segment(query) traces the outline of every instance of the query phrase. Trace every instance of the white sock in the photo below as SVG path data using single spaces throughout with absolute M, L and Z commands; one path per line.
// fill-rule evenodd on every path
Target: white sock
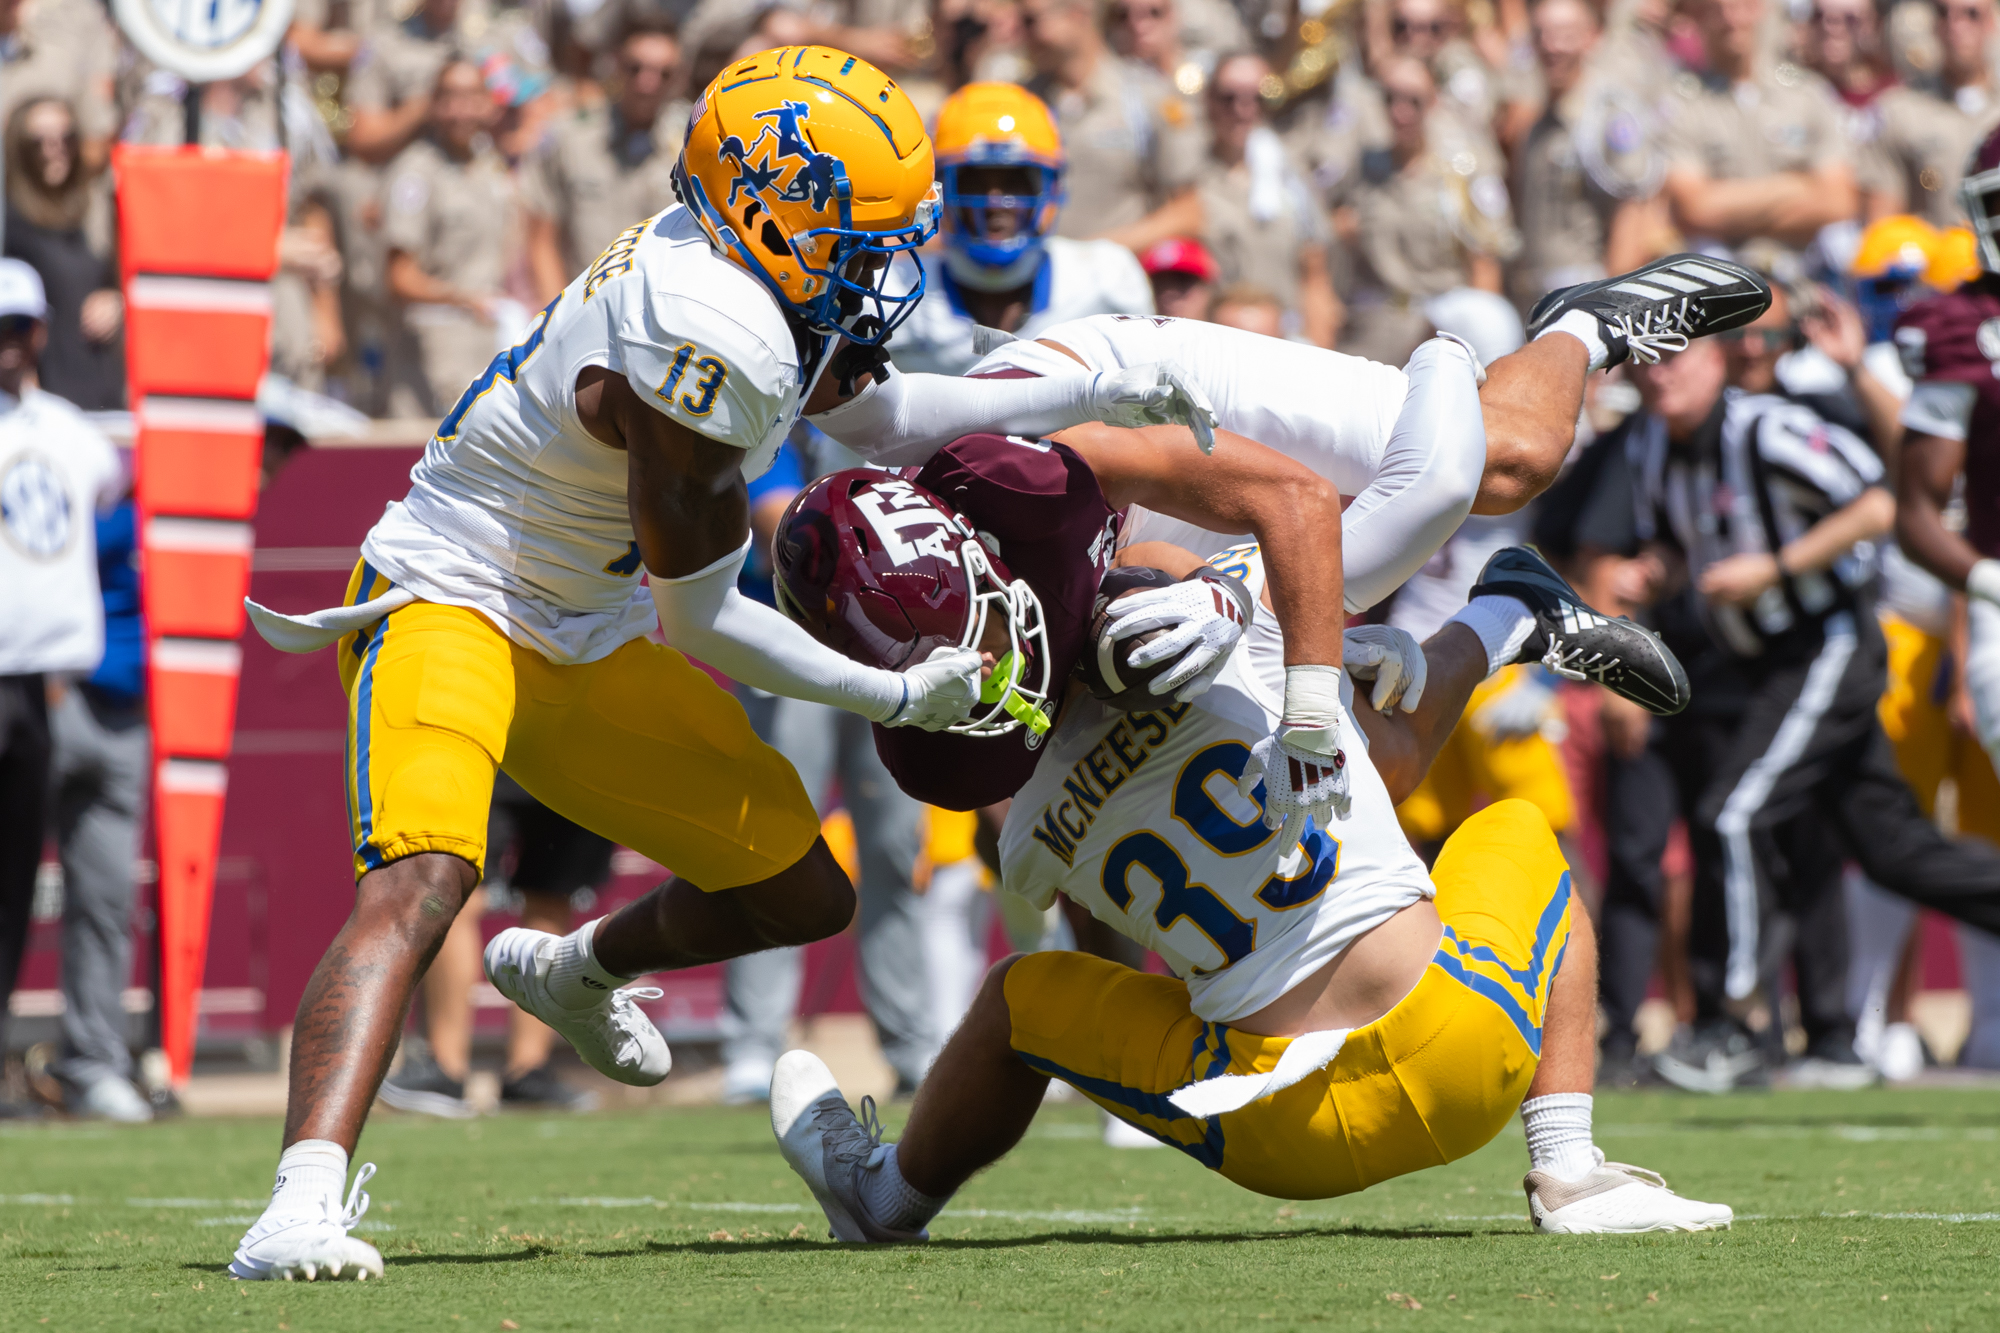
M 1601 326 L 1596 316 L 1582 310 L 1570 310 L 1540 333 L 1536 340 L 1558 333 L 1567 333 L 1582 342 L 1589 355 L 1589 367 L 1592 371 L 1603 369 L 1608 362 L 1609 350 L 1603 340 Z
M 346 1180 L 349 1162 L 348 1155 L 338 1144 L 327 1140 L 302 1140 L 285 1149 L 278 1164 L 270 1208 L 284 1207 L 286 1211 L 317 1211 L 330 1203 L 337 1213 Z
M 583 1009 L 592 1008 L 603 1002 L 607 995 L 633 980 L 606 970 L 595 958 L 594 943 L 598 922 L 594 920 L 578 928 L 562 939 L 557 948 L 547 983 L 550 997 L 565 1008 Z
M 1581 1179 L 1597 1166 L 1597 1158 L 1593 1151 L 1592 1128 L 1593 1097 L 1589 1094 L 1552 1094 L 1524 1101 L 1520 1110 L 1526 1134 L 1532 1169 L 1546 1171 L 1567 1182 Z
M 889 1144 L 879 1163 L 859 1174 L 858 1189 L 862 1201 L 872 1218 L 881 1225 L 894 1230 L 914 1232 L 922 1229 L 944 1206 L 948 1199 L 933 1198 L 918 1191 L 902 1177 L 897 1158 L 897 1145 Z
M 1488 655 L 1488 677 L 1514 662 L 1524 643 L 1536 632 L 1535 618 L 1525 604 L 1514 598 L 1489 593 L 1475 598 L 1446 622 L 1462 624 L 1478 636 Z

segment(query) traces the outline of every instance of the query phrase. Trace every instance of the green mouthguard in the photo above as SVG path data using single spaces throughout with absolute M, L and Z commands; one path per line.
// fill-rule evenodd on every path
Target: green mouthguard
M 1030 732 L 1039 738 L 1050 730 L 1050 721 L 1042 711 L 1011 691 L 1018 682 L 1022 668 L 1018 654 L 1010 650 L 996 662 L 991 674 L 981 686 L 980 701 L 987 704 L 1001 703 L 1008 714 L 1029 728 Z

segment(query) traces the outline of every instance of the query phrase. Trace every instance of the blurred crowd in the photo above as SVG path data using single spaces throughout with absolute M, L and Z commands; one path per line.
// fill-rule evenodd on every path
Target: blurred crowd
M 1732 396 L 1771 395 L 1872 457 L 1818 492 L 1820 518 L 1893 476 L 1909 383 L 1890 333 L 1899 311 L 1980 271 L 1957 188 L 1968 154 L 2000 120 L 1994 0 L 1098 0 L 304 0 L 280 54 L 238 79 L 191 89 L 122 42 L 99 0 L 0 0 L 0 115 L 5 124 L 5 254 L 33 266 L 47 295 L 40 386 L 88 411 L 125 407 L 112 141 L 289 150 L 294 166 L 274 304 L 272 373 L 372 416 L 433 422 L 624 227 L 673 203 L 670 175 L 694 96 L 735 58 L 773 45 L 818 42 L 850 50 L 895 75 L 936 130 L 948 233 L 920 257 L 932 293 L 890 347 L 905 368 L 961 372 L 975 361 L 974 324 L 1030 337 L 1056 319 L 1101 312 L 1207 319 L 1400 365 L 1434 331 L 1458 334 L 1488 360 L 1514 350 L 1540 296 L 1684 249 L 1735 256 L 1772 276 L 1780 299 L 1756 326 L 1650 366 L 1593 378 L 1571 469 L 1529 512 L 1469 524 L 1378 616 L 1423 636 L 1449 616 L 1491 550 L 1534 539 L 1600 608 L 1652 616 L 1695 671 L 1696 707 L 1658 721 L 1542 668 L 1511 667 L 1482 688 L 1430 778 L 1401 812 L 1413 842 L 1434 848 L 1478 804 L 1512 795 L 1536 801 L 1562 832 L 1604 934 L 1605 1080 L 1727 1091 L 1779 1072 L 1831 1087 L 1915 1074 L 1927 1058 L 1908 1011 L 1921 971 L 1910 911 L 1848 866 L 1808 815 L 1762 831 L 1750 906 L 1732 900 L 1711 787 L 1742 778 L 1726 750 L 1756 711 L 1757 657 L 1789 630 L 1759 615 L 1773 584 L 1680 545 L 1684 580 L 1668 578 L 1670 457 L 1701 449 Z M 991 929 L 990 819 L 926 812 L 894 791 L 858 719 L 794 701 L 747 697 L 746 707 L 824 802 L 851 815 L 863 996 L 901 1085 L 914 1086 L 971 994 Z M 1836 551 L 1837 598 L 1797 614 L 1815 626 L 1842 608 L 1880 618 L 1889 656 L 1879 719 L 1926 814 L 1978 833 L 1970 792 L 1999 791 L 1963 700 L 1963 606 L 1896 552 L 1881 517 Z M 426 995 L 433 1042 L 384 1089 L 412 1108 L 462 1112 L 477 932 L 455 941 Z M 800 995 L 799 958 L 770 953 L 729 965 L 728 1095 L 759 1096 Z M 573 828 L 543 829 L 516 901 L 556 923 L 606 870 L 609 847 Z M 751 498 L 764 537 L 803 482 L 852 458 L 805 425 Z M 1987 937 L 1963 936 L 1975 1013 L 1965 1061 L 2000 1066 L 2000 955 Z M 547 1035 L 521 1030 L 507 1065 L 524 1101 L 568 1104 L 547 1073 Z M 1091 941 L 1095 923 L 1058 915 L 1006 923 L 1019 946 Z M 1679 1025 L 1666 1051 L 1641 1055 L 1638 1016 L 1650 987 L 1667 996 Z M 995 122 L 1019 151 L 980 155 Z M 502 811 L 527 836 L 549 812 Z M 1747 909 L 1755 977 L 1741 973 Z
M 54 306 L 49 386 L 88 409 L 120 401 L 108 146 L 114 139 L 290 149 L 295 166 L 274 337 L 274 370 L 375 416 L 434 417 L 623 226 L 672 202 L 669 174 L 693 96 L 733 58 L 775 44 L 824 41 L 876 62 L 899 79 L 928 118 L 968 82 L 1019 82 L 1049 107 L 1067 160 L 1054 234 L 1113 241 L 1142 257 L 1166 240 L 1200 243 L 1204 290 L 1173 305 L 1183 315 L 1220 301 L 1291 336 L 1399 364 L 1442 317 L 1477 329 L 1476 346 L 1503 346 L 1540 293 L 1677 248 L 1724 244 L 1786 273 L 1841 273 L 1866 222 L 1903 212 L 1949 227 L 1964 154 L 1997 115 L 1992 7 L 1975 1 L 1721 0 L 1262 0 L 303 0 L 282 53 L 237 80 L 189 89 L 122 43 L 99 0 L 9 0 L 1 5 L 9 250 L 41 269 Z

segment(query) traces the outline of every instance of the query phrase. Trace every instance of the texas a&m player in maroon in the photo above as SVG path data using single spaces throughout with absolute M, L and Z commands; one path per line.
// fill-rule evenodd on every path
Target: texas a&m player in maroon
M 1243 590 L 1186 551 L 1158 541 L 1117 548 L 1122 513 L 1134 504 L 1209 531 L 1249 533 L 1259 542 L 1271 608 L 1283 625 L 1288 708 L 1264 751 L 1283 753 L 1266 807 L 1267 822 L 1334 804 L 1344 791 L 1338 744 L 1337 702 L 1315 708 L 1320 682 L 1336 702 L 1343 657 L 1354 674 L 1377 678 L 1372 704 L 1417 706 L 1421 653 L 1410 636 L 1375 626 L 1343 637 L 1339 496 L 1327 480 L 1274 450 L 1223 430 L 1206 457 L 1183 428 L 1122 429 L 1091 424 L 1039 443 L 988 435 L 963 436 L 918 469 L 893 474 L 859 468 L 822 477 L 796 496 L 775 537 L 774 581 L 780 607 L 823 642 L 850 657 L 896 669 L 942 648 L 977 647 L 994 659 L 1016 654 L 1015 710 L 991 701 L 958 726 L 921 736 L 876 728 L 877 749 L 902 790 L 932 805 L 964 811 L 1013 797 L 1035 771 L 1042 736 L 1019 720 L 1034 710 L 1054 721 L 1071 673 L 1093 644 L 1090 629 L 1104 577 L 1114 563 L 1158 568 L 1176 579 L 1122 595 L 1104 637 L 1119 639 L 1151 629 L 1167 629 L 1155 652 L 1179 660 L 1152 680 L 1162 708 L 1194 698 L 1213 680 L 1244 630 Z M 1611 664 L 1594 678 L 1655 711 L 1670 712 L 1685 699 L 1685 677 L 1647 630 L 1592 614 L 1539 559 L 1523 551 L 1519 569 L 1489 570 L 1485 584 L 1522 604 L 1531 623 L 1492 629 L 1510 659 L 1538 660 L 1560 639 L 1563 653 Z
M 1976 235 L 1982 273 L 1958 289 L 1923 300 L 1898 318 L 1893 336 L 1914 387 L 1901 417 L 1904 429 L 1896 534 L 1905 553 L 1948 585 L 1968 592 L 1969 644 L 1965 673 L 1980 741 L 1990 754 L 2000 755 L 2000 233 L 2000 129 L 1984 138 L 1967 165 L 1960 197 Z M 1947 525 L 1944 515 L 1962 473 L 1965 521 L 1962 533 Z

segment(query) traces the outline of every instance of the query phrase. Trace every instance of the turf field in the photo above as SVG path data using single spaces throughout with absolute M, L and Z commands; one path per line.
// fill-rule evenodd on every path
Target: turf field
M 0 1329 L 234 1330 L 987 1329 L 1441 1328 L 1646 1330 L 1676 1328 L 1996 1330 L 2000 1321 L 2000 1092 L 1920 1090 L 1840 1094 L 1778 1093 L 1713 1101 L 1645 1094 L 1599 1098 L 1599 1141 L 1614 1156 L 1658 1168 L 1688 1193 L 1736 1206 L 1736 1230 L 1703 1237 L 1544 1239 L 1526 1230 L 1518 1185 L 1525 1159 L 1517 1125 L 1474 1158 L 1337 1201 L 1287 1204 L 1246 1194 L 1171 1151 L 1104 1150 L 1089 1110 L 1052 1106 L 1016 1155 L 963 1191 L 922 1248 L 850 1249 L 824 1242 L 824 1222 L 775 1152 L 762 1111 L 717 1110 L 446 1122 L 379 1114 L 362 1146 L 381 1168 L 365 1227 L 390 1264 L 380 1284 L 238 1284 L 222 1268 L 267 1188 L 279 1127 L 268 1121 L 185 1121 L 131 1130 L 80 1124 L 0 1128 Z

